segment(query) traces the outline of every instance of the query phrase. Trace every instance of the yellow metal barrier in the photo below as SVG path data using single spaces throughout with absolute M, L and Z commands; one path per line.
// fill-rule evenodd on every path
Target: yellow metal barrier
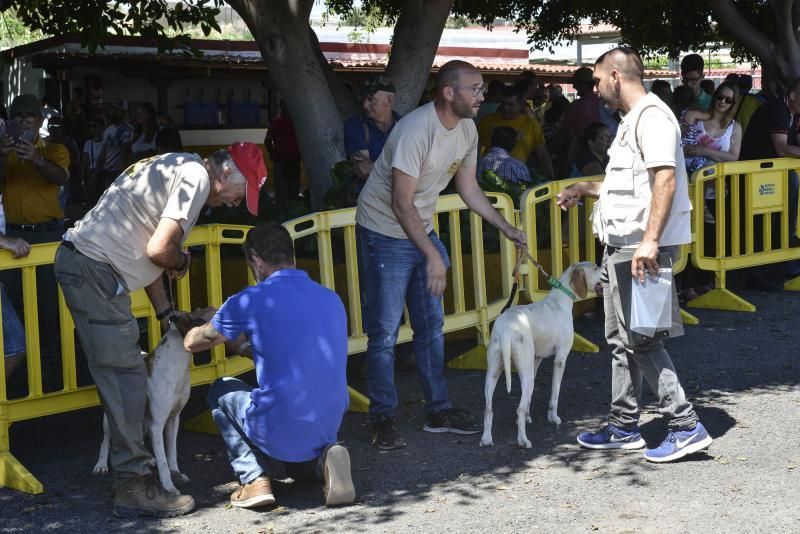
M 698 170 L 693 174 L 693 203 L 696 208 L 693 214 L 695 237 L 692 244 L 692 260 L 696 268 L 713 272 L 715 276 L 715 289 L 687 303 L 690 307 L 753 312 L 756 307 L 726 288 L 726 273 L 732 270 L 765 265 L 771 263 L 800 259 L 800 246 L 790 243 L 799 236 L 790 236 L 789 172 L 798 168 L 797 159 L 782 158 L 771 160 L 744 161 L 718 164 Z M 714 192 L 713 211 L 715 222 L 712 226 L 704 223 L 704 210 L 700 208 L 706 203 L 706 194 L 709 190 Z M 800 277 L 784 284 L 785 289 L 800 290 Z

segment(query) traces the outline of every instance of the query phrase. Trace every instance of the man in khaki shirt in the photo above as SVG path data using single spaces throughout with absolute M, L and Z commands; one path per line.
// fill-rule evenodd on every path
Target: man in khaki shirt
M 131 312 L 130 292 L 144 288 L 156 311 L 159 320 L 166 323 L 173 313 L 163 274 L 173 278 L 181 278 L 190 268 L 190 253 L 181 247 L 203 206 L 239 205 L 244 198 L 252 215 L 258 213 L 258 193 L 267 176 L 260 148 L 251 143 L 237 143 L 227 149 L 219 150 L 204 160 L 195 154 L 171 153 L 142 160 L 125 171 L 111 185 L 94 208 L 67 233 L 56 254 L 55 271 L 70 311 L 108 420 L 111 437 L 110 461 L 114 474 L 114 514 L 119 517 L 153 516 L 168 517 L 185 514 L 195 508 L 192 496 L 168 494 L 150 471 L 152 457 L 144 445 L 147 369 L 140 353 L 138 325 Z

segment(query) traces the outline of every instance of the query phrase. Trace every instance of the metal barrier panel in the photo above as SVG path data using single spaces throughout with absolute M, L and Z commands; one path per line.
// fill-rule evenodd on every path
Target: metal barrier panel
M 755 311 L 755 307 L 726 288 L 726 273 L 733 270 L 766 265 L 773 263 L 800 259 L 800 240 L 798 236 L 797 200 L 790 204 L 790 197 L 797 194 L 796 187 L 791 185 L 790 176 L 798 167 L 797 159 L 782 158 L 769 160 L 743 161 L 718 164 L 698 170 L 692 175 L 694 212 L 693 221 L 695 236 L 692 246 L 692 262 L 699 269 L 713 272 L 715 276 L 715 289 L 689 302 L 689 307 L 747 311 Z M 786 289 L 800 290 L 799 278 L 785 284 Z

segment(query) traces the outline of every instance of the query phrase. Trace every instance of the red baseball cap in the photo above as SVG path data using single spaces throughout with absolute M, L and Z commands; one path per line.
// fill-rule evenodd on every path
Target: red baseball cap
M 227 149 L 233 161 L 239 170 L 246 178 L 246 205 L 249 212 L 254 216 L 258 215 L 259 192 L 267 178 L 267 172 L 263 158 L 262 152 L 256 144 L 249 142 L 236 142 Z

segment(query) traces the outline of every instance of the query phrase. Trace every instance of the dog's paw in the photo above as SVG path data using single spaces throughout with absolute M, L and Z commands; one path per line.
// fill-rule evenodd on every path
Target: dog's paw
M 170 470 L 170 476 L 174 486 L 179 488 L 183 486 L 189 482 L 190 478 L 184 474 L 178 471 Z
M 99 464 L 98 464 L 94 466 L 92 473 L 94 475 L 105 475 L 108 473 L 108 469 L 107 465 Z
M 484 437 L 480 440 L 480 446 L 482 447 L 486 447 L 493 446 L 493 441 L 491 437 L 488 438 Z
M 524 448 L 528 449 L 532 447 L 532 445 L 530 441 L 526 438 L 527 439 L 518 439 L 517 443 L 520 448 Z
M 549 414 L 548 415 L 548 421 L 552 424 L 557 425 L 555 426 L 560 426 L 561 422 L 562 422 L 560 417 L 557 414 L 551 413 Z
M 526 418 L 526 422 L 528 423 L 532 423 L 532 419 L 530 415 L 527 415 Z

